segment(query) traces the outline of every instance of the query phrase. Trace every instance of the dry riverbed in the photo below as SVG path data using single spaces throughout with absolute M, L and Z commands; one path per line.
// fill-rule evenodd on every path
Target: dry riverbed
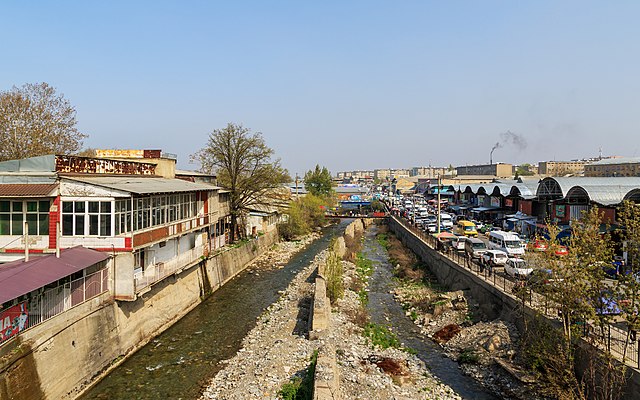
M 417 262 L 416 257 L 408 250 L 391 234 L 387 234 L 383 240 L 394 263 L 396 275 L 400 277 L 393 296 L 405 307 L 406 313 L 420 329 L 422 334 L 440 344 L 447 356 L 459 362 L 461 369 L 498 396 L 507 399 L 542 399 L 536 380 L 519 365 L 518 352 L 519 333 L 513 324 L 500 320 L 487 321 L 483 319 L 479 312 L 479 306 L 468 299 L 463 291 L 448 292 L 437 284 Z
M 317 256 L 313 263 L 297 274 L 277 302 L 268 307 L 258 319 L 257 326 L 244 338 L 241 350 L 232 358 L 225 362 L 225 367 L 217 373 L 203 392 L 202 399 L 277 399 L 283 385 L 298 377 L 303 377 L 315 350 L 320 348 L 335 349 L 340 377 L 340 399 L 461 399 L 451 388 L 434 378 L 422 361 L 408 352 L 393 348 L 383 350 L 372 346 L 362 334 L 363 329 L 359 321 L 360 299 L 356 292 L 346 289 L 344 297 L 334 306 L 331 316 L 331 333 L 313 341 L 308 340 L 308 320 L 313 288 L 313 276 L 318 265 L 325 262 L 328 252 L 324 251 Z M 282 266 L 297 249 L 284 242 L 253 264 L 249 271 L 259 274 L 262 268 L 272 268 Z M 347 289 L 355 274 L 355 264 L 343 261 L 345 285 Z

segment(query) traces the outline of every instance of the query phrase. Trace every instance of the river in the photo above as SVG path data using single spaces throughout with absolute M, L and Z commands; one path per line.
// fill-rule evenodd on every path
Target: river
M 404 345 L 417 351 L 417 355 L 427 366 L 432 374 L 448 385 L 458 394 L 465 399 L 474 400 L 493 400 L 498 398 L 472 378 L 466 375 L 460 370 L 458 363 L 444 356 L 442 349 L 428 338 L 421 334 L 419 329 L 410 318 L 406 316 L 401 304 L 395 300 L 391 292 L 396 284 L 393 278 L 392 269 L 387 252 L 378 242 L 376 238 L 377 228 L 373 226 L 366 231 L 364 244 L 363 255 L 374 263 L 374 271 L 369 281 L 369 300 L 368 309 L 373 323 L 385 325 L 391 325 L 393 331 Z
M 82 396 L 81 399 L 116 400 L 126 399 L 149 400 L 191 400 L 199 398 L 203 387 L 224 365 L 221 361 L 231 358 L 240 349 L 241 341 L 255 325 L 258 316 L 279 297 L 279 291 L 285 290 L 292 278 L 313 260 L 315 256 L 327 247 L 333 236 L 343 233 L 345 226 L 352 220 L 342 220 L 340 224 L 325 229 L 323 236 L 292 257 L 282 269 L 264 270 L 257 273 L 243 272 L 215 292 L 188 314 L 133 355 Z M 421 337 L 418 330 L 389 292 L 393 286 L 391 268 L 386 253 L 375 239 L 375 226 L 366 232 L 364 254 L 376 264 L 375 272 L 370 281 L 370 311 L 373 322 L 392 325 L 394 330 L 406 345 L 418 351 L 418 355 L 429 367 L 432 373 L 466 399 L 496 399 L 479 384 L 461 372 L 455 362 L 443 356 L 441 349 L 427 338 Z
M 255 325 L 257 317 L 280 296 L 278 292 L 284 290 L 297 273 L 311 262 L 318 253 L 327 248 L 332 237 L 342 233 L 348 220 L 325 229 L 323 236 L 292 257 L 282 269 L 265 270 L 258 273 L 243 272 L 217 290 L 193 310 L 133 355 L 82 396 L 81 399 L 118 400 L 124 399 L 153 400 L 179 399 L 190 400 L 199 398 L 203 386 L 224 366 L 220 361 L 231 358 L 239 350 L 242 340 Z

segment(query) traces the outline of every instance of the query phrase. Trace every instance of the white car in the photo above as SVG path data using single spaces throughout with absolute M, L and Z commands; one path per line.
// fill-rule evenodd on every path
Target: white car
M 505 272 L 510 276 L 523 278 L 529 276 L 533 272 L 533 268 L 529 268 L 524 260 L 520 258 L 510 258 L 506 261 L 505 266 Z
M 455 250 L 460 251 L 464 251 L 465 249 L 466 236 L 457 236 L 454 238 L 452 238 L 451 243 L 451 247 Z
M 481 261 L 483 264 L 495 267 L 498 266 L 504 266 L 507 262 L 509 258 L 506 252 L 499 250 L 487 250 L 482 256 Z

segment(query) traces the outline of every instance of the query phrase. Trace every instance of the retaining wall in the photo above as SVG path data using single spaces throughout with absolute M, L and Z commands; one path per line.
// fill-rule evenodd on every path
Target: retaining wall
M 15 340 L 0 348 L 0 400 L 21 399 L 73 399 L 125 359 L 198 305 L 207 294 L 217 289 L 245 268 L 253 259 L 273 245 L 279 238 L 274 230 L 242 246 L 224 251 L 177 275 L 173 275 L 153 286 L 151 290 L 133 302 L 115 302 L 109 293 L 103 294 L 20 334 Z
M 429 269 L 437 278 L 439 282 L 452 290 L 466 290 L 474 300 L 479 303 L 480 309 L 490 318 L 498 318 L 512 322 L 522 331 L 522 316 L 531 317 L 539 314 L 528 306 L 523 306 L 518 299 L 502 291 L 429 246 L 394 217 L 389 217 L 389 229 L 400 239 L 404 245 L 413 251 L 426 264 Z M 637 399 L 640 392 L 640 371 L 633 368 L 627 368 L 627 382 L 623 399 L 628 400 Z M 577 366 L 579 375 L 583 374 L 587 365 L 583 362 Z M 582 345 L 583 351 L 589 345 L 583 341 Z M 548 320 L 551 325 L 557 325 L 556 321 Z

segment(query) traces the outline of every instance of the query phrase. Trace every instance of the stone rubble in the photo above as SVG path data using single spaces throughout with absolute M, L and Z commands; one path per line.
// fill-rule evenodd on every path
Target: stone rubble
M 331 314 L 331 328 L 321 334 L 319 340 L 308 341 L 308 325 L 309 311 L 312 306 L 313 280 L 309 279 L 320 263 L 324 263 L 328 254 L 326 250 L 317 256 L 313 262 L 294 277 L 287 289 L 281 293 L 281 297 L 258 318 L 257 325 L 243 340 L 242 347 L 236 355 L 225 363 L 225 367 L 209 382 L 202 395 L 201 399 L 277 399 L 279 389 L 293 378 L 304 376 L 315 349 L 335 349 L 340 378 L 340 399 L 439 399 L 448 400 L 461 398 L 452 389 L 433 377 L 422 361 L 412 354 L 396 349 L 374 349 L 362 335 L 362 328 L 352 322 L 350 317 L 359 307 L 359 296 L 348 288 L 355 266 L 351 263 L 343 261 L 345 272 L 345 296 L 338 301 Z M 262 269 L 282 267 L 294 252 L 314 239 L 306 238 L 298 244 L 282 243 L 255 262 L 250 268 L 250 272 L 257 273 Z M 391 360 L 399 366 L 400 372 L 392 376 L 386 373 L 379 367 L 381 360 Z
M 407 313 L 421 329 L 421 333 L 440 344 L 448 357 L 459 362 L 463 372 L 481 383 L 491 391 L 503 398 L 534 400 L 541 399 L 535 379 L 521 370 L 517 364 L 517 347 L 519 336 L 517 328 L 512 324 L 501 320 L 473 322 L 469 315 L 475 314 L 480 307 L 476 304 L 468 304 L 462 291 L 440 293 L 436 289 L 404 282 L 394 290 L 394 297 L 406 307 Z M 444 342 L 438 339 L 446 329 L 456 333 L 450 339 Z M 511 369 L 519 372 L 517 379 L 500 365 L 506 365 Z M 452 331 L 451 327 L 455 325 L 458 329 Z

